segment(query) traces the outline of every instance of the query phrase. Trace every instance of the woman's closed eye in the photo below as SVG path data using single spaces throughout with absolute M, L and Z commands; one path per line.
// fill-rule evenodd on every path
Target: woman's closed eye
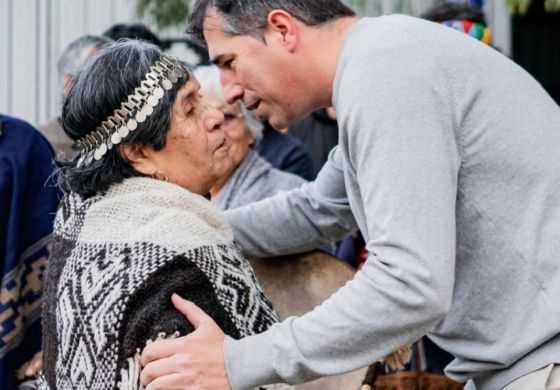
M 232 122 L 237 119 L 242 117 L 242 115 L 240 112 L 239 114 L 233 113 L 226 113 L 228 112 L 224 113 L 224 124 L 228 124 Z

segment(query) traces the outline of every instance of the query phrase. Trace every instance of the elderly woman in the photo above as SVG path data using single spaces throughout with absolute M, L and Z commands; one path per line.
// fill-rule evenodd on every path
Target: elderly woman
M 62 169 L 62 183 L 66 193 L 55 221 L 55 240 L 49 264 L 44 313 L 44 368 L 40 382 L 43 389 L 140 389 L 140 352 L 149 341 L 188 334 L 194 327 L 172 306 L 171 297 L 175 292 L 195 303 L 211 316 L 228 335 L 238 338 L 263 331 L 277 320 L 277 316 L 257 283 L 251 267 L 234 247 L 231 232 L 219 212 L 205 197 L 233 165 L 223 127 L 224 115 L 199 94 L 199 85 L 182 62 L 162 54 L 156 47 L 137 41 L 125 41 L 106 47 L 85 66 L 69 93 L 63 107 L 63 126 L 79 151 L 78 157 Z
M 221 87 L 218 68 L 214 66 L 204 66 L 196 69 L 194 73 L 201 86 L 201 92 L 212 105 L 222 111 L 224 115 L 223 129 L 230 144 L 229 153 L 234 163 L 223 175 L 210 190 L 212 200 L 217 207 L 225 210 L 242 206 L 272 196 L 280 191 L 293 189 L 303 184 L 305 180 L 296 175 L 278 170 L 252 150 L 254 145 L 262 136 L 263 125 L 255 116 L 243 108 L 239 102 L 232 104 L 227 104 Z

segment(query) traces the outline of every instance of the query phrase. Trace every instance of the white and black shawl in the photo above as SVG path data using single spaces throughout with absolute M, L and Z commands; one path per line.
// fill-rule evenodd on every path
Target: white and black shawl
M 173 184 L 147 178 L 132 178 L 112 187 L 107 193 L 84 201 L 75 194 L 67 194 L 57 215 L 55 226 L 55 239 L 47 273 L 44 314 L 44 372 L 42 388 L 54 390 L 79 389 L 139 389 L 139 354 L 148 340 L 191 332 L 193 328 L 171 304 L 170 295 L 175 292 L 197 304 L 213 318 L 227 335 L 238 338 L 264 331 L 279 318 L 263 293 L 248 262 L 234 246 L 232 233 L 219 212 L 208 200 Z

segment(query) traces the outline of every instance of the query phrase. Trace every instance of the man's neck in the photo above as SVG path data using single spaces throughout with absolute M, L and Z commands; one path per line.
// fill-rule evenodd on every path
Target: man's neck
M 351 27 L 360 20 L 358 17 L 346 17 L 338 20 L 318 29 L 309 42 L 314 48 L 313 53 L 315 54 L 310 59 L 313 72 L 316 76 L 313 79 L 317 88 L 318 94 L 317 99 L 319 104 L 324 107 L 332 105 L 333 86 L 336 73 L 344 42 Z

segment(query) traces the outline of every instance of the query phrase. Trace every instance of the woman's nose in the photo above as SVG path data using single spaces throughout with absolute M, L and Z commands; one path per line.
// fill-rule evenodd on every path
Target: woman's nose
M 222 111 L 210 105 L 205 105 L 206 110 L 205 111 L 205 124 L 208 131 L 213 131 L 219 129 L 223 125 L 224 121 L 224 115 Z

